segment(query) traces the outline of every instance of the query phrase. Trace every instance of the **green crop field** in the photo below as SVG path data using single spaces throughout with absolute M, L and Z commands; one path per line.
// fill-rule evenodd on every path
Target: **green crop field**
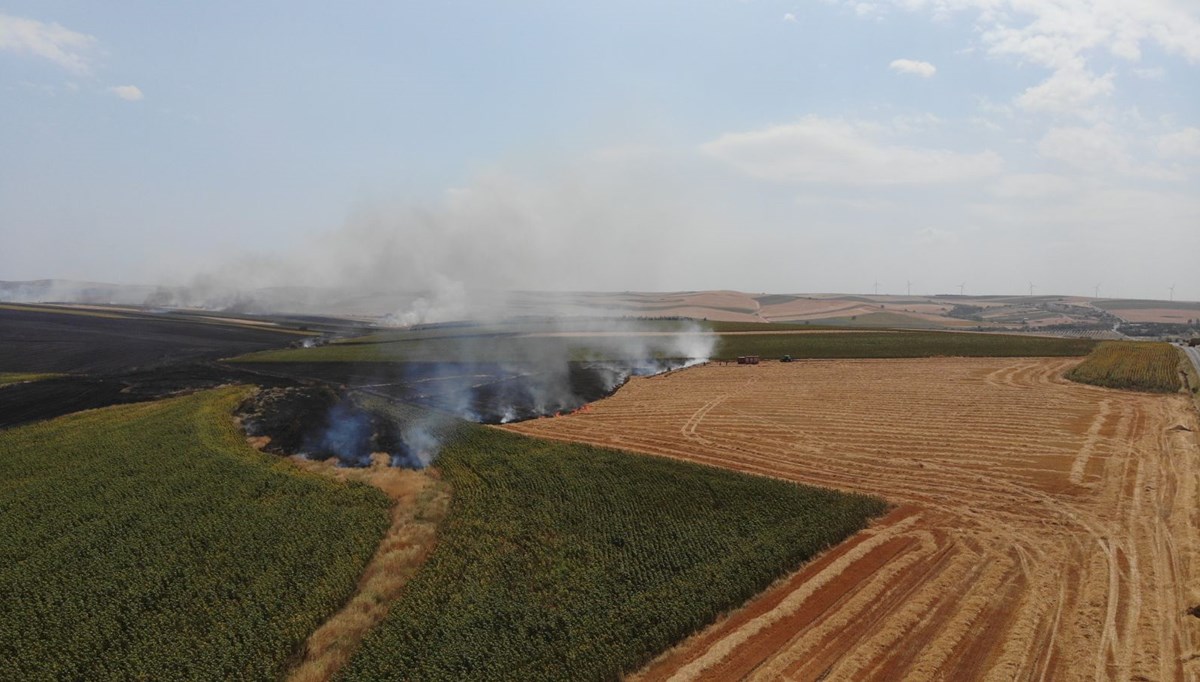
M 0 386 L 8 384 L 34 381 L 61 376 L 60 374 L 48 373 L 6 373 L 0 372 Z
M 389 502 L 381 492 L 365 486 L 340 484 L 294 471 L 289 464 L 248 448 L 229 415 L 246 390 L 231 387 L 158 402 L 90 411 L 0 432 L 0 680 L 262 680 L 279 678 L 298 645 L 351 595 L 361 571 L 389 522 Z
M 1066 377 L 1074 381 L 1113 388 L 1155 392 L 1178 392 L 1182 387 L 1180 372 L 1181 357 L 1178 350 L 1168 343 L 1150 342 L 1127 342 L 1107 341 L 1102 343 L 1079 365 L 1067 373 Z
M 843 317 L 829 318 L 822 320 L 823 323 L 840 327 L 860 328 L 864 327 L 883 328 L 932 329 L 946 329 L 947 324 L 893 311 L 881 311 L 854 315 L 850 317 Z
M 868 518 L 885 510 L 883 501 L 668 460 L 591 447 L 540 441 L 484 427 L 467 426 L 450 441 L 437 463 L 456 493 L 452 509 L 439 534 L 439 546 L 382 625 L 372 632 L 341 677 L 350 680 L 411 679 L 434 680 L 593 680 L 618 678 L 767 587 L 774 579 L 864 526 Z
M 702 328 L 719 333 L 732 332 L 758 332 L 765 333 L 781 331 L 807 331 L 837 329 L 841 327 L 824 320 L 820 320 L 812 323 L 798 322 L 772 322 L 766 323 L 744 322 L 708 321 L 702 323 Z
M 1088 339 L 952 332 L 898 331 L 820 333 L 830 328 L 768 324 L 750 325 L 736 323 L 718 325 L 715 358 L 730 359 L 739 355 L 759 355 L 773 359 L 786 354 L 796 358 L 890 358 L 948 356 L 1080 356 L 1089 353 L 1096 343 Z M 639 345 L 664 358 L 663 336 L 590 336 L 583 334 L 568 337 L 530 336 L 513 333 L 480 333 L 434 336 L 427 331 L 373 335 L 370 342 L 360 339 L 316 347 L 263 351 L 240 356 L 235 362 L 353 363 L 380 362 L 503 362 L 559 357 L 574 360 L 625 358 L 631 345 Z M 809 330 L 814 333 L 768 333 Z M 767 332 L 760 334 L 736 334 L 744 331 Z
M 1084 356 L 1094 348 L 1095 342 L 1090 340 L 1008 335 L 947 332 L 897 332 L 883 332 L 722 336 L 714 357 L 728 359 L 743 355 L 758 355 L 768 358 L 776 358 L 787 355 L 797 358 L 901 358 L 951 356 L 982 357 L 1011 357 Z
M 628 359 L 629 347 L 647 348 L 649 357 L 673 357 L 663 336 L 579 336 L 561 337 L 508 334 L 473 334 L 475 335 L 410 338 L 399 337 L 393 340 L 370 343 L 337 343 L 311 348 L 297 348 L 256 352 L 237 357 L 232 362 L 247 363 L 355 363 L 378 362 L 543 362 L 547 359 L 588 360 Z
M 235 358 L 232 362 L 259 363 L 356 363 L 379 362 L 527 362 L 550 358 L 579 359 L 604 359 L 610 354 L 607 349 L 617 347 L 613 340 L 598 339 L 594 342 L 585 338 L 523 337 L 512 334 L 476 334 L 468 336 L 439 337 L 410 339 L 402 338 L 384 342 L 366 343 L 340 343 L 310 348 L 298 348 L 255 352 Z

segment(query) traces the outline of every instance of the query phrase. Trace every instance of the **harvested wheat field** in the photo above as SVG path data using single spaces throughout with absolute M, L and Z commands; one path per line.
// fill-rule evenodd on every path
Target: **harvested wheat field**
M 941 359 L 818 361 L 752 366 L 704 366 L 664 376 L 634 380 L 613 396 L 578 414 L 512 425 L 513 430 L 545 437 L 601 444 L 886 497 L 898 506 L 887 516 L 652 663 L 637 679 L 956 680 L 1159 680 L 1196 679 L 1200 667 L 1200 619 L 1188 613 L 1199 602 L 1200 423 L 1186 398 L 1122 392 L 1071 383 L 1061 377 L 1078 359 Z

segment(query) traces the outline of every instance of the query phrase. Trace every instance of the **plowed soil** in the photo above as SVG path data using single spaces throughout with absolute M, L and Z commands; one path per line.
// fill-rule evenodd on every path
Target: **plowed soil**
M 527 421 L 507 428 L 532 435 L 618 447 L 819 485 L 880 495 L 898 504 L 894 512 L 653 662 L 635 677 L 644 680 L 976 680 L 1194 680 L 1200 672 L 1200 619 L 1188 613 L 1200 600 L 1200 420 L 1185 397 L 1127 393 L 1066 382 L 1062 376 L 1078 359 L 943 359 L 814 361 L 756 366 L 706 366 L 659 377 L 635 379 L 613 396 L 571 416 Z

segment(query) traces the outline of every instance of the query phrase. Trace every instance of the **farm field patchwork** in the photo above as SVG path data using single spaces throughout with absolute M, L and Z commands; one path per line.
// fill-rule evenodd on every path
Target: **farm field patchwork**
M 1079 361 L 1070 359 L 939 358 L 933 359 L 808 361 L 747 367 L 710 365 L 667 376 L 637 379 L 583 413 L 505 426 L 525 434 L 616 447 L 883 497 L 900 506 L 891 514 L 641 670 L 634 680 L 804 679 L 855 680 L 936 679 L 1188 679 L 1200 674 L 1200 620 L 1188 614 L 1200 601 L 1200 533 L 1194 518 L 1200 503 L 1200 421 L 1186 396 L 1121 392 L 1069 382 L 1062 375 Z
M 0 432 L 0 612 L 0 680 L 196 679 L 257 680 L 278 678 L 302 641 L 353 592 L 357 579 L 389 523 L 389 502 L 381 492 L 361 484 L 338 484 L 315 475 L 297 472 L 287 463 L 252 450 L 234 426 L 230 412 L 247 390 L 226 388 L 158 402 L 96 410 Z

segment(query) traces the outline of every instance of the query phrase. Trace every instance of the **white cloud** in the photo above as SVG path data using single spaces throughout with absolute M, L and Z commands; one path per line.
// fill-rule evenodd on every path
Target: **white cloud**
M 930 11 L 936 20 L 965 10 L 976 12 L 976 29 L 983 44 L 992 55 L 1014 57 L 1022 62 L 1043 66 L 1052 72 L 1047 80 L 1027 90 L 1017 98 L 1020 105 L 1030 110 L 1069 113 L 1072 108 L 1113 91 L 1112 75 L 1096 76 L 1089 67 L 1089 61 L 1102 51 L 1124 60 L 1139 63 L 1146 46 L 1154 46 L 1194 63 L 1200 63 L 1200 4 L 1192 0 L 891 0 L 894 5 L 912 11 Z M 1152 67 L 1140 70 L 1139 77 L 1154 77 L 1159 72 Z
M 1149 68 L 1136 68 L 1132 70 L 1133 74 L 1139 78 L 1146 80 L 1161 81 L 1165 80 L 1166 76 L 1166 71 L 1161 67 L 1151 67 Z
M 144 97 L 144 93 L 136 86 L 132 85 L 111 86 L 107 90 L 124 100 L 129 101 L 141 101 Z
M 1078 185 L 1074 180 L 1065 176 L 1046 173 L 1015 173 L 1002 176 L 995 182 L 989 185 L 988 191 L 995 196 L 1008 199 L 1039 199 L 1064 195 L 1076 189 Z
M 1042 157 L 1059 161 L 1080 170 L 1096 172 L 1128 167 L 1133 164 L 1132 157 L 1127 153 L 1124 142 L 1108 124 L 1099 124 L 1092 127 L 1058 127 L 1050 129 L 1038 143 L 1037 150 Z
M 1114 75 L 1110 73 L 1100 76 L 1091 73 L 1079 63 L 1057 70 L 1045 81 L 1024 91 L 1016 100 L 1017 105 L 1025 110 L 1058 114 L 1087 113 L 1086 106 L 1099 97 L 1112 95 L 1114 88 Z
M 790 23 L 798 23 L 798 17 L 793 13 L 788 12 L 783 17 L 783 21 Z
M 877 4 L 865 2 L 857 2 L 853 7 L 856 15 L 860 17 L 866 17 L 874 15 L 880 12 L 881 8 Z
M 976 10 L 984 41 L 993 53 L 1015 55 L 1027 61 L 1058 69 L 1091 50 L 1105 50 L 1120 58 L 1136 62 L 1142 55 L 1142 43 L 1153 43 L 1169 52 L 1180 55 L 1193 62 L 1200 62 L 1200 7 L 1190 0 L 990 0 L 892 0 L 894 4 L 910 10 L 931 10 L 936 17 L 967 10 Z
M 793 124 L 747 132 L 727 134 L 701 146 L 702 151 L 754 177 L 782 183 L 823 183 L 857 185 L 912 185 L 963 182 L 999 173 L 1003 164 L 1001 158 L 991 151 L 972 154 L 891 144 L 878 140 L 888 129 L 882 125 L 808 116 Z
M 1160 155 L 1170 157 L 1200 156 L 1200 129 L 1193 127 L 1188 127 L 1176 132 L 1161 136 L 1157 140 L 1157 150 Z
M 34 20 L 0 14 L 0 50 L 49 60 L 74 73 L 81 74 L 87 73 L 90 68 L 90 55 L 97 42 L 94 37 L 70 30 L 56 23 L 49 24 Z
M 936 67 L 932 64 L 928 62 L 905 59 L 897 59 L 890 63 L 889 68 L 898 73 L 914 75 L 926 78 L 932 77 L 936 72 Z
M 986 117 L 978 116 L 968 118 L 968 123 L 978 128 L 986 131 L 990 133 L 998 133 L 1004 131 L 1003 127 L 994 121 Z
M 1180 180 L 1178 173 L 1156 166 L 1139 162 L 1128 150 L 1129 144 L 1127 139 L 1110 125 L 1102 123 L 1089 127 L 1058 127 L 1050 129 L 1037 144 L 1037 151 L 1042 157 L 1063 163 L 1079 171 L 1094 175 L 1123 175 L 1155 180 Z
M 890 121 L 890 132 L 904 134 L 915 133 L 937 128 L 945 124 L 945 120 L 931 112 L 921 114 L 908 114 L 895 116 Z
M 915 236 L 915 241 L 917 245 L 927 247 L 953 245 L 959 243 L 959 237 L 957 233 L 948 230 L 931 227 L 925 227 L 916 231 Z

